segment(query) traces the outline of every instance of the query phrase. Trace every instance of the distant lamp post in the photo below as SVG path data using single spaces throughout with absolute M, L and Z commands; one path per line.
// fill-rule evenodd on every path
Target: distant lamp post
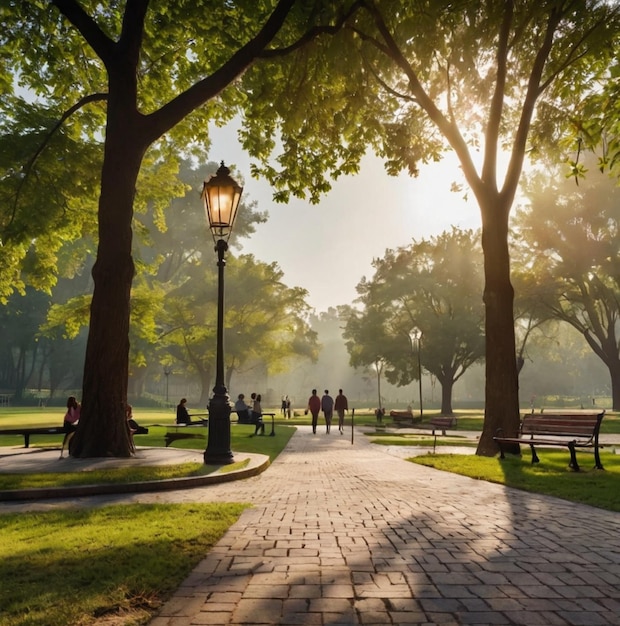
M 377 375 L 377 383 L 378 403 L 378 407 L 375 412 L 378 421 L 381 421 L 383 414 L 382 402 L 381 391 L 381 376 L 383 369 L 384 363 L 382 359 L 377 359 L 372 365 Z
M 421 331 L 417 328 L 413 328 L 409 334 L 413 351 L 414 349 L 417 353 L 417 361 L 419 384 L 419 393 L 420 413 L 420 417 L 423 418 L 422 382 L 421 356 Z
M 203 201 L 206 215 L 214 240 L 217 254 L 218 280 L 216 355 L 216 378 L 212 397 L 209 403 L 208 441 L 204 456 L 204 464 L 215 465 L 228 464 L 234 461 L 230 445 L 231 440 L 230 429 L 230 415 L 231 409 L 224 376 L 224 356 L 223 339 L 224 317 L 224 281 L 225 253 L 228 248 L 228 242 L 236 217 L 243 188 L 230 176 L 230 170 L 222 163 L 215 175 L 211 176 L 204 184 L 201 196 Z
M 166 404 L 170 403 L 169 402 L 169 377 L 172 371 L 168 366 L 164 366 L 164 373 L 166 381 L 166 393 L 165 391 L 166 399 Z

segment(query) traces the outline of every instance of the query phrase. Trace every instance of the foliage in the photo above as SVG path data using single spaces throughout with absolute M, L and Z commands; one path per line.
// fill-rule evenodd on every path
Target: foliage
M 592 174 L 576 186 L 574 181 L 562 177 L 556 168 L 556 177 L 549 177 L 547 172 L 536 174 L 527 189 L 528 205 L 522 208 L 516 221 L 521 244 L 528 252 L 528 270 L 534 296 L 550 317 L 569 324 L 581 334 L 590 348 L 606 364 L 611 376 L 613 409 L 620 409 L 620 340 L 617 335 L 620 316 L 620 193 L 616 184 L 607 174 Z
M 296 48 L 341 20 L 340 8 L 327 3 L 296 3 L 292 0 L 226 3 L 216 6 L 205 2 L 173 4 L 156 0 L 83 5 L 74 0 L 55 0 L 49 3 L 27 2 L 19 13 L 6 6 L 2 10 L 4 53 L 0 60 L 0 78 L 7 91 L 0 104 L 7 113 L 7 122 L 0 130 L 0 135 L 10 135 L 16 118 L 12 108 L 35 109 L 37 99 L 56 114 L 50 123 L 18 124 L 17 135 L 35 139 L 20 144 L 23 154 L 1 177 L 6 197 L 0 222 L 0 242 L 7 253 L 1 259 L 4 281 L 0 294 L 21 288 L 18 268 L 29 247 L 43 240 L 44 227 L 27 232 L 32 204 L 25 201 L 38 190 L 34 182 L 45 169 L 45 157 L 54 161 L 51 142 L 67 135 L 93 153 L 83 162 L 89 168 L 99 159 L 101 167 L 91 169 L 101 173 L 96 219 L 98 249 L 92 274 L 94 283 L 84 369 L 82 427 L 74 439 L 74 452 L 82 456 L 125 456 L 130 452 L 123 415 L 128 390 L 131 286 L 135 268 L 132 252 L 132 219 L 150 202 L 155 222 L 160 221 L 162 207 L 182 186 L 171 176 L 182 154 L 197 154 L 197 141 L 210 123 L 223 123 L 230 120 L 244 100 L 238 79 L 272 45 Z M 139 176 L 143 165 L 152 165 L 170 185 L 167 189 Z M 58 206 L 69 206 L 76 195 L 72 185 L 58 186 Z M 65 238 L 77 238 L 92 211 L 79 214 Z M 80 155 L 80 146 L 65 150 L 62 156 Z M 48 233 L 56 234 L 52 210 Z M 14 224 L 25 226 L 13 233 Z M 52 256 L 58 248 L 48 247 Z
M 452 414 L 451 398 L 453 385 L 471 365 L 480 360 L 484 353 L 481 260 L 478 235 L 453 228 L 451 232 L 395 250 L 387 250 L 383 258 L 374 260 L 375 275 L 369 280 L 364 280 L 358 285 L 359 301 L 363 308 L 361 312 L 353 309 L 342 309 L 346 319 L 345 336 L 351 356 L 351 364 L 367 365 L 370 359 L 381 358 L 386 362 L 385 375 L 389 382 L 403 386 L 418 378 L 418 371 L 413 354 L 419 351 L 421 363 L 442 384 L 442 413 Z M 414 329 L 420 334 L 416 341 L 411 334 Z
M 291 57 L 258 66 L 244 77 L 249 91 L 269 97 L 268 117 L 263 99 L 250 99 L 245 112 L 244 145 L 257 162 L 253 171 L 267 177 L 277 190 L 276 198 L 286 200 L 291 193 L 303 197 L 310 182 L 309 198 L 315 202 L 330 185 L 329 178 L 356 171 L 365 149 L 371 149 L 384 158 L 387 172 L 417 174 L 418 163 L 439 159 L 443 151 L 451 148 L 458 158 L 465 181 L 478 202 L 482 216 L 485 281 L 484 293 L 486 348 L 486 423 L 477 453 L 494 454 L 493 433 L 501 425 L 507 433 L 516 431 L 519 417 L 518 381 L 508 240 L 508 220 L 526 155 L 536 158 L 583 117 L 584 97 L 595 94 L 609 67 L 618 65 L 614 53 L 620 30 L 620 6 L 600 0 L 567 3 L 507 2 L 454 3 L 447 0 L 424 4 L 378 0 L 361 8 L 333 38 L 320 39 Z M 499 165 L 502 150 L 510 155 L 506 169 Z M 282 149 L 276 152 L 272 138 L 279 131 Z
M 0 591 L 0 604 L 3 608 L 2 623 L 7 626 L 29 623 L 50 626 L 66 626 L 89 623 L 100 617 L 133 619 L 141 623 L 155 612 L 172 594 L 190 572 L 238 518 L 245 508 L 243 504 L 203 504 L 145 505 L 138 504 L 102 507 L 0 515 L 0 529 L 4 539 L 0 548 L 0 573 L 4 582 Z
M 326 179 L 357 171 L 360 158 L 369 146 L 384 158 L 391 173 L 406 169 L 415 175 L 419 161 L 437 159 L 448 146 L 455 151 L 482 212 L 485 273 L 487 400 L 488 422 L 478 451 L 489 454 L 491 434 L 500 422 L 514 430 L 518 419 L 518 393 L 507 241 L 507 221 L 528 144 L 535 150 L 567 121 L 584 94 L 593 91 L 592 78 L 602 75 L 614 51 L 610 44 L 618 30 L 618 6 L 599 0 L 558 4 L 537 2 L 458 4 L 445 0 L 423 5 L 407 2 L 294 2 L 290 0 L 210 4 L 149 1 L 83 7 L 73 0 L 56 0 L 48 5 L 29 1 L 21 12 L 3 9 L 5 53 L 0 60 L 0 78 L 7 89 L 4 109 L 19 103 L 8 75 L 12 72 L 35 95 L 57 110 L 72 137 L 85 137 L 88 148 L 101 137 L 105 119 L 105 151 L 94 145 L 102 164 L 98 220 L 98 255 L 93 274 L 95 284 L 84 374 L 85 439 L 75 438 L 81 454 L 127 454 L 121 411 L 127 395 L 130 286 L 135 267 L 131 255 L 131 224 L 139 172 L 145 157 L 166 164 L 203 132 L 209 121 L 222 123 L 243 107 L 245 114 L 244 145 L 258 161 L 252 173 L 267 175 L 280 199 L 309 193 L 313 202 L 330 187 Z M 9 226 L 20 211 L 32 211 L 32 204 L 18 202 L 23 169 L 16 167 L 6 176 L 10 209 L 0 223 Z M 16 267 L 37 234 L 21 232 L 12 251 L 0 260 L 19 289 Z M 503 182 L 498 181 L 497 156 L 501 147 L 511 150 L 512 157 Z M 50 125 L 39 124 L 21 133 L 50 135 Z M 472 154 L 482 145 L 484 162 L 478 171 Z M 274 167 L 269 159 L 276 146 L 281 147 Z M 38 161 L 32 149 L 25 151 L 33 164 Z
M 316 335 L 309 327 L 305 319 L 308 309 L 304 300 L 306 293 L 303 289 L 288 287 L 282 283 L 283 273 L 276 265 L 257 262 L 251 254 L 237 258 L 229 257 L 227 261 L 226 280 L 226 314 L 224 331 L 226 380 L 228 387 L 234 373 L 261 364 L 266 364 L 275 372 L 284 358 L 295 354 L 316 358 Z M 217 306 L 217 277 L 212 268 L 196 264 L 188 268 L 187 280 L 166 295 L 166 303 L 159 316 L 160 334 L 160 345 L 176 362 L 184 364 L 188 371 L 198 372 L 204 389 L 199 402 L 206 404 L 212 382 L 212 368 L 215 361 Z

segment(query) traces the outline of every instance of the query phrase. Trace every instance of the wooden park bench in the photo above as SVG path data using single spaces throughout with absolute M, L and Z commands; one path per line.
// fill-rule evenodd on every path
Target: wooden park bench
M 457 418 L 453 416 L 450 417 L 434 417 L 429 420 L 429 424 L 432 430 L 432 434 L 435 436 L 436 430 L 441 430 L 443 436 L 446 436 L 446 429 L 451 428 L 457 428 Z
M 414 416 L 411 411 L 402 411 L 392 410 L 389 414 L 392 421 L 397 427 L 404 426 L 411 426 L 415 423 L 422 421 L 420 416 Z
M 275 436 L 275 413 L 267 413 L 263 412 L 259 423 L 257 424 L 251 416 L 252 412 L 248 411 L 239 412 L 235 411 L 238 417 L 238 424 L 250 424 L 255 426 L 255 434 L 261 433 L 263 436 L 265 433 L 264 417 L 271 417 L 271 431 L 270 436 Z
M 453 416 L 449 417 L 432 417 L 428 423 L 431 429 L 434 438 L 433 443 L 433 454 L 436 448 L 437 435 L 437 431 L 440 430 L 442 435 L 446 437 L 446 429 L 451 428 L 456 428 L 457 424 L 457 418 Z
M 0 435 L 20 435 L 24 437 L 24 447 L 29 449 L 30 437 L 34 435 L 65 435 L 69 432 L 74 432 L 67 429 L 63 426 L 55 427 L 49 427 L 27 427 L 7 429 L 0 430 Z M 148 428 L 139 425 L 136 430 L 131 434 L 133 435 L 148 434 Z
M 24 447 L 29 449 L 30 437 L 34 435 L 58 435 L 62 434 L 64 436 L 68 431 L 64 426 L 54 427 L 29 427 L 6 429 L 0 430 L 0 435 L 20 435 L 24 437 Z
M 527 414 L 523 417 L 516 437 L 505 437 L 499 428 L 494 440 L 498 443 L 500 451 L 500 458 L 505 459 L 504 453 L 506 445 L 523 444 L 529 445 L 531 450 L 531 463 L 540 462 L 534 446 L 546 447 L 553 446 L 569 447 L 570 455 L 569 467 L 576 471 L 580 470 L 576 455 L 576 448 L 594 448 L 595 468 L 603 470 L 599 452 L 599 430 L 605 411 L 599 412 L 544 412 Z

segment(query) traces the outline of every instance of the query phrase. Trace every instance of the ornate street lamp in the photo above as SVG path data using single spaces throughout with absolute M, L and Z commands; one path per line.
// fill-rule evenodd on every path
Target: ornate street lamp
M 422 379 L 421 358 L 420 354 L 421 350 L 421 331 L 417 328 L 413 328 L 409 334 L 412 346 L 412 350 L 414 349 L 414 345 L 417 353 L 418 379 L 419 377 L 419 391 L 420 413 L 420 417 L 423 418 L 422 384 Z
M 243 188 L 230 176 L 230 171 L 222 162 L 216 174 L 211 176 L 204 184 L 201 196 L 204 204 L 205 211 L 214 240 L 218 259 L 218 282 L 216 356 L 216 378 L 212 397 L 209 403 L 208 441 L 204 456 L 204 464 L 215 465 L 228 464 L 234 461 L 230 445 L 230 415 L 231 409 L 224 376 L 223 330 L 224 326 L 224 281 L 225 253 L 228 248 L 228 242 L 236 217 Z

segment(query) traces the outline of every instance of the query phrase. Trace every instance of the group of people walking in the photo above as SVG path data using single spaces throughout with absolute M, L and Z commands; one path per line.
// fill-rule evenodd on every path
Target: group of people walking
M 331 397 L 327 388 L 320 399 L 315 388 L 313 389 L 305 413 L 306 414 L 310 413 L 312 417 L 312 430 L 315 435 L 318 423 L 319 414 L 322 410 L 324 416 L 326 427 L 326 434 L 330 434 L 334 410 L 338 416 L 338 426 L 340 434 L 344 434 L 344 421 L 345 413 L 348 409 L 348 401 L 341 388 L 335 399 Z
M 329 394 L 329 390 L 325 390 L 323 396 L 319 397 L 316 389 L 313 389 L 305 411 L 306 416 L 309 412 L 312 417 L 312 432 L 316 435 L 319 415 L 323 411 L 326 428 L 326 434 L 330 434 L 334 411 L 338 417 L 338 427 L 340 434 L 344 434 L 344 422 L 345 414 L 348 410 L 348 401 L 341 388 L 335 399 Z M 240 423 L 249 423 L 255 425 L 255 434 L 265 434 L 265 427 L 263 420 L 262 399 L 261 394 L 251 393 L 251 404 L 246 403 L 244 393 L 239 393 L 233 409 L 237 413 Z M 177 424 L 190 424 L 191 420 L 185 405 L 187 401 L 184 397 L 177 407 Z M 286 395 L 282 405 L 282 410 L 286 416 L 286 411 L 290 411 L 290 401 Z

